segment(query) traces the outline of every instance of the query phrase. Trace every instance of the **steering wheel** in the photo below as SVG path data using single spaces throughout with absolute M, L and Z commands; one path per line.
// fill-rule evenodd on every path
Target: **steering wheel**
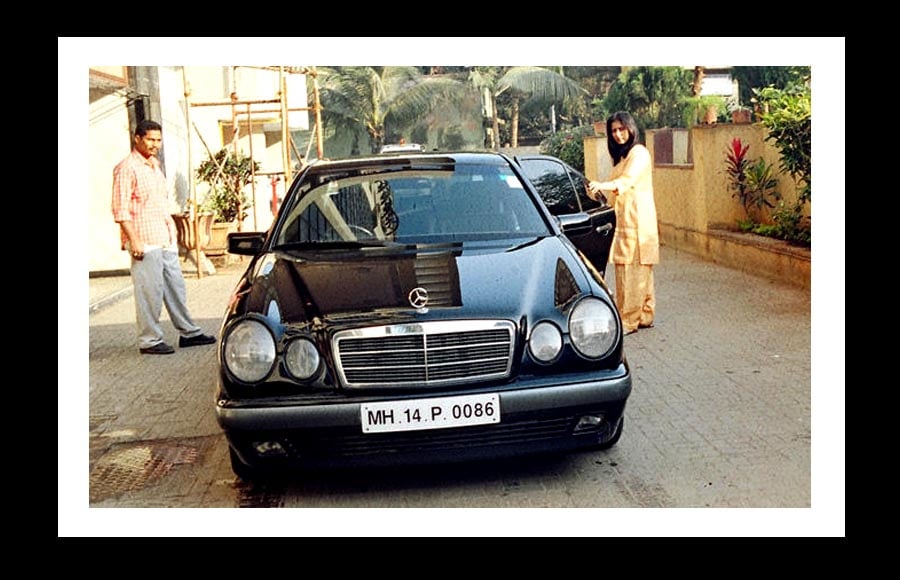
M 375 233 L 368 229 L 358 225 L 354 224 L 347 224 L 350 230 L 356 234 L 357 239 L 376 239 Z

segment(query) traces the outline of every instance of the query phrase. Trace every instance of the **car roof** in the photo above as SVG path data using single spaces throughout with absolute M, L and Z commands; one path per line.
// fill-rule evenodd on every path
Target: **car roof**
M 350 169 L 358 167 L 398 164 L 428 165 L 454 163 L 485 163 L 502 165 L 512 163 L 505 154 L 487 151 L 464 151 L 462 152 L 436 152 L 401 154 L 393 154 L 389 156 L 374 154 L 363 156 L 315 160 L 308 165 L 307 170 L 324 170 L 341 168 Z

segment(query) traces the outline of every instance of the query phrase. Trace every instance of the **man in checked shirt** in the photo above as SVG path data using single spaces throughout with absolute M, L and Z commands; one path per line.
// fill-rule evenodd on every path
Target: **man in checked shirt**
M 193 320 L 186 305 L 186 289 L 177 248 L 177 231 L 169 210 L 169 200 L 166 180 L 157 157 L 162 143 L 161 124 L 145 119 L 137 125 L 134 136 L 134 147 L 129 155 L 115 166 L 113 173 L 112 212 L 121 229 L 122 247 L 131 254 L 131 273 L 134 289 L 139 349 L 142 354 L 171 354 L 175 349 L 165 342 L 160 320 L 162 305 L 165 304 L 173 324 L 180 334 L 179 347 L 213 344 L 216 337 L 206 334 Z

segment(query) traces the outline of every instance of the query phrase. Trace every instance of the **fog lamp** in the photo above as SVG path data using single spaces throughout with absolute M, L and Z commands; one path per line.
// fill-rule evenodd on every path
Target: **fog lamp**
M 258 442 L 255 442 L 253 446 L 257 454 L 262 457 L 278 456 L 286 454 L 286 451 L 280 443 L 276 441 L 262 441 Z
M 573 430 L 573 433 L 596 430 L 604 423 L 604 417 L 601 413 L 597 415 L 586 415 L 579 417 L 579 418 Z

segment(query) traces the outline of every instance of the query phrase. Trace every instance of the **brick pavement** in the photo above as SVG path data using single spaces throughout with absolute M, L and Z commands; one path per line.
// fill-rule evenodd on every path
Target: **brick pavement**
M 813 499 L 811 485 L 811 291 L 723 267 L 664 245 L 657 272 L 658 316 L 656 326 L 626 337 L 626 353 L 634 372 L 634 390 L 626 412 L 626 433 L 601 469 L 591 459 L 574 459 L 568 469 L 585 471 L 583 481 L 609 476 L 616 481 L 591 494 L 571 490 L 568 483 L 519 485 L 518 494 L 500 501 L 500 505 L 550 505 L 578 507 L 810 507 Z M 172 485 L 115 497 L 99 497 L 91 504 L 100 507 L 216 507 L 241 505 L 241 490 L 235 487 L 212 407 L 215 346 L 181 349 L 169 356 L 141 356 L 134 345 L 133 302 L 128 295 L 129 280 L 123 278 L 119 298 L 91 311 L 89 323 L 89 462 L 94 472 L 100 459 L 144 445 L 141 452 L 188 464 L 203 455 L 217 466 L 214 477 L 191 482 L 185 471 L 171 470 Z M 205 332 L 217 333 L 227 298 L 244 266 L 236 263 L 202 279 L 187 275 L 189 306 Z M 349 507 L 365 500 L 352 485 L 341 494 L 326 492 L 311 498 L 272 499 L 274 504 L 302 507 Z M 382 507 L 433 507 L 430 493 L 384 489 L 376 504 Z M 471 507 L 472 498 L 491 498 L 490 482 L 482 482 L 477 492 L 454 494 L 451 488 L 438 494 L 450 507 Z M 173 343 L 178 337 L 164 313 L 164 325 Z M 660 472 L 668 474 L 665 483 L 660 483 Z M 167 442 L 154 447 L 145 442 Z

